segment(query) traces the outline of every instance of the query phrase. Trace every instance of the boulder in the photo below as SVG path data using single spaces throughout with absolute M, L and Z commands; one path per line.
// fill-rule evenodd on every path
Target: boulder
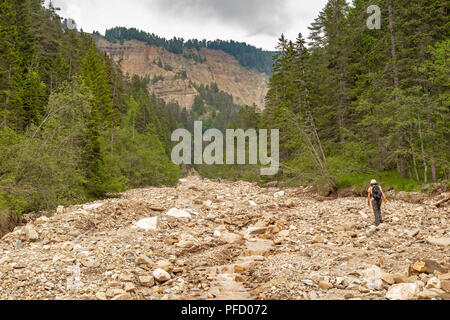
M 152 266 L 153 264 L 153 262 L 145 255 L 140 255 L 136 260 L 136 264 L 141 265 L 145 265 Z
M 441 282 L 437 277 L 433 277 L 428 281 L 426 286 L 425 289 L 441 289 Z
M 129 273 L 124 273 L 119 276 L 119 281 L 124 282 L 133 282 L 134 280 L 134 275 Z
M 249 202 L 250 206 L 255 207 L 257 206 L 256 202 L 255 202 L 251 200 Z
M 440 237 L 442 238 L 434 237 L 430 237 L 426 240 L 431 244 L 439 246 L 450 246 L 450 238 L 448 237 Z
M 409 300 L 413 299 L 417 296 L 419 292 L 419 288 L 417 284 L 415 283 L 404 283 L 400 284 L 397 284 L 390 287 L 385 297 L 391 300 Z
M 172 263 L 170 261 L 166 260 L 160 260 L 156 265 L 156 267 L 170 273 L 171 272 L 173 271 L 174 267 Z
M 136 227 L 143 230 L 148 231 L 156 231 L 157 229 L 158 221 L 158 217 L 153 217 L 151 218 L 147 218 L 139 220 L 136 224 Z
M 445 273 L 446 271 L 440 264 L 432 260 L 424 260 L 422 261 L 418 261 L 412 264 L 409 269 L 409 275 L 419 274 L 422 273 L 426 273 L 431 274 L 437 271 L 441 273 Z
M 424 300 L 428 300 L 437 298 L 443 295 L 444 293 L 444 291 L 437 289 L 427 289 L 419 293 L 419 299 Z
M 360 291 L 358 292 L 365 294 L 370 293 L 370 289 L 364 286 L 359 286 L 358 290 Z
M 39 235 L 38 234 L 32 225 L 28 224 L 30 225 L 25 226 L 24 231 L 27 241 L 33 242 L 38 240 L 39 239 Z
M 406 275 L 400 274 L 395 274 L 394 273 L 393 278 L 395 282 L 395 284 L 406 283 L 410 282 L 409 281 L 409 279 Z
M 153 271 L 153 276 L 156 281 L 161 282 L 165 282 L 170 280 L 171 278 L 170 274 L 164 270 L 162 269 L 157 269 Z
M 191 218 L 192 216 L 190 213 L 185 210 L 181 210 L 176 208 L 171 208 L 166 214 L 166 215 L 177 218 Z
M 280 191 L 273 194 L 274 198 L 279 198 L 285 196 L 285 192 L 284 191 Z
M 441 289 L 448 293 L 450 293 L 450 280 L 445 280 L 441 281 Z
M 328 290 L 333 288 L 334 286 L 330 283 L 326 281 L 320 281 L 319 284 L 319 288 L 323 290 Z
M 372 266 L 372 267 L 365 270 L 362 274 L 364 279 L 366 283 L 367 288 L 371 290 L 381 290 L 382 288 L 382 271 L 379 267 L 375 266 Z
M 313 281 L 309 279 L 306 279 L 302 280 L 302 283 L 308 286 L 314 286 L 314 281 Z
M 395 278 L 395 276 L 390 274 L 383 274 L 381 278 L 383 281 L 390 285 L 392 285 L 396 283 Z
M 35 225 L 42 225 L 51 220 L 49 218 L 45 216 L 42 216 L 40 217 L 36 220 L 34 222 Z
M 139 278 L 139 282 L 142 286 L 147 287 L 153 287 L 155 284 L 155 280 L 153 276 L 140 276 Z
M 426 263 L 422 261 L 420 261 L 413 263 L 410 267 L 410 274 L 417 273 L 424 273 L 426 270 Z
M 241 235 L 229 232 L 224 232 L 221 237 L 221 240 L 230 244 L 239 244 L 243 242 L 243 238 Z
M 125 284 L 124 290 L 127 292 L 134 292 L 136 288 L 134 284 L 130 282 L 129 282 Z
M 289 199 L 285 201 L 284 206 L 288 208 L 291 208 L 295 207 L 295 202 L 291 199 Z

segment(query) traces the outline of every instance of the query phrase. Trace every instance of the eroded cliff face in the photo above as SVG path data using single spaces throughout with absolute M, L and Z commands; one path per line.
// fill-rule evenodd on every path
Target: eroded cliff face
M 200 52 L 200 56 L 206 58 L 206 62 L 201 63 L 169 52 L 163 48 L 151 46 L 137 40 L 126 41 L 122 44 L 118 43 L 114 44 L 102 39 L 96 42 L 99 49 L 106 52 L 117 62 L 121 65 L 123 72 L 131 75 L 148 76 L 152 79 L 156 76 L 162 76 L 163 80 L 150 84 L 149 90 L 167 102 L 176 101 L 183 107 L 190 109 L 198 92 L 190 83 L 191 80 L 195 85 L 217 83 L 219 89 L 233 95 L 236 104 L 245 105 L 251 105 L 256 104 L 259 108 L 263 109 L 269 78 L 267 74 L 242 67 L 234 57 L 222 51 L 203 48 Z M 180 73 L 185 71 L 187 78 L 180 77 Z M 162 64 L 158 65 L 159 60 Z

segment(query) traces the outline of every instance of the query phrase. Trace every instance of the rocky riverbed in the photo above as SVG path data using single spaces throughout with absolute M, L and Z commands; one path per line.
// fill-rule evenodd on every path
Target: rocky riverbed
M 309 192 L 308 188 L 277 189 L 260 187 L 248 182 L 217 182 L 191 177 L 181 180 L 178 188 L 147 188 L 125 192 L 120 199 L 113 199 L 67 208 L 58 208 L 57 212 L 39 218 L 3 237 L 0 241 L 0 299 L 78 299 L 119 300 L 142 299 L 149 300 L 174 299 L 450 299 L 450 226 L 448 201 L 435 205 L 450 195 L 445 193 L 417 204 L 396 200 L 389 201 L 383 208 L 384 222 L 378 229 L 373 226 L 373 215 L 364 198 L 323 199 Z

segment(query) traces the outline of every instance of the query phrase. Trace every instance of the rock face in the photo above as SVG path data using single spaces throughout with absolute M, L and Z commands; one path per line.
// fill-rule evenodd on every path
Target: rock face
M 366 198 L 351 197 L 319 201 L 306 188 L 260 188 L 256 183 L 203 180 L 196 176 L 189 176 L 173 188 L 147 188 L 126 191 L 117 199 L 107 199 L 97 203 L 68 207 L 60 214 L 44 216 L 15 229 L 0 240 L 0 299 L 146 300 L 259 299 L 263 300 L 302 299 L 312 300 L 357 299 L 373 300 L 388 299 L 448 299 L 450 287 L 450 252 L 448 246 L 431 244 L 427 239 L 447 237 L 450 223 L 447 206 L 431 207 L 436 198 L 429 199 L 420 205 L 426 214 L 418 213 L 416 204 L 395 200 L 389 201 L 383 208 L 385 222 L 377 228 L 373 227 L 373 218 L 367 219 L 359 213 L 367 207 Z M 170 208 L 186 208 L 181 216 L 192 216 L 187 218 L 166 214 Z M 420 231 L 414 238 L 407 232 L 412 230 Z
M 268 75 L 254 70 L 250 70 L 241 66 L 234 57 L 220 50 L 201 49 L 200 55 L 208 60 L 204 63 L 200 63 L 169 52 L 162 48 L 151 46 L 135 40 L 125 41 L 123 45 L 110 43 L 105 40 L 98 40 L 97 45 L 99 49 L 108 53 L 116 62 L 120 62 L 123 72 L 132 75 L 147 76 L 151 79 L 155 76 L 161 76 L 165 79 L 149 86 L 150 91 L 163 99 L 167 102 L 176 101 L 183 107 L 188 109 L 192 107 L 197 92 L 195 88 L 189 85 L 189 80 L 198 85 L 202 84 L 208 85 L 213 82 L 217 83 L 219 89 L 232 95 L 235 99 L 235 103 L 241 105 L 251 105 L 256 104 L 259 108 L 263 108 L 269 77 Z M 176 73 L 186 71 L 187 79 L 177 79 Z M 163 66 L 170 66 L 172 70 L 168 71 L 157 64 L 160 59 Z

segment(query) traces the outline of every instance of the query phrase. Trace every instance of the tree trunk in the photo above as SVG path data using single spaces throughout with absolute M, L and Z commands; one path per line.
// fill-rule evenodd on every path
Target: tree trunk
M 424 167 L 424 183 L 426 184 L 428 181 L 428 166 L 427 164 L 425 151 L 424 144 L 422 136 L 421 127 L 419 122 L 419 132 L 421 147 L 422 158 Z
M 407 175 L 406 174 L 406 167 L 405 162 L 403 158 L 399 157 L 397 161 L 397 169 L 398 171 L 404 179 Z
M 397 52 L 395 36 L 394 23 L 394 15 L 393 10 L 392 3 L 393 2 L 389 1 L 388 8 L 389 18 L 388 16 L 389 24 L 389 28 L 391 44 L 391 51 L 392 63 L 393 77 L 394 89 L 399 90 L 399 75 L 397 63 Z M 397 168 L 402 177 L 406 177 L 405 167 L 404 163 L 404 159 L 401 158 L 397 160 Z M 401 129 L 397 129 L 397 136 L 400 137 L 402 136 Z M 394 98 L 397 103 L 398 101 L 398 95 L 399 94 L 395 93 Z
M 436 163 L 434 159 L 432 159 L 431 162 L 431 166 L 432 178 L 434 183 L 437 183 L 437 174 Z
M 412 157 L 413 159 L 414 172 L 416 180 L 418 181 L 420 180 L 417 167 L 416 155 L 412 139 L 412 134 L 410 133 L 409 143 L 410 143 Z
M 112 129 L 111 136 L 111 159 L 113 158 L 114 148 L 114 129 Z
M 69 63 L 69 80 L 72 80 L 72 59 L 73 59 L 71 55 Z
M 417 181 L 420 181 L 420 178 L 418 173 L 417 164 L 415 156 L 413 156 L 414 171 L 415 177 Z
M 394 28 L 393 17 L 393 10 L 391 1 L 389 1 L 388 9 L 389 11 L 389 27 L 391 43 L 391 50 L 392 60 L 393 70 L 394 84 L 394 88 L 397 89 L 399 88 L 399 79 L 397 61 L 397 53 Z M 397 95 L 396 94 L 396 99 L 398 99 Z

